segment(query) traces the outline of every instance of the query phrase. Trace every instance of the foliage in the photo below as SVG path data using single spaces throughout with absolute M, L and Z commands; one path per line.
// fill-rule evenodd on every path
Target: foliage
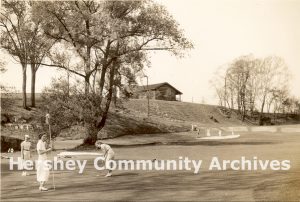
M 87 130 L 86 143 L 92 144 L 96 141 L 97 133 L 104 127 L 112 99 L 117 89 L 123 90 L 127 84 L 134 82 L 145 66 L 149 66 L 149 51 L 167 51 L 176 56 L 182 57 L 186 49 L 192 49 L 193 45 L 184 35 L 178 24 L 163 6 L 153 1 L 87 1 L 83 0 L 77 1 L 62 1 L 58 2 L 52 1 L 3 1 L 0 22 L 1 30 L 0 47 L 4 49 L 22 65 L 23 77 L 23 105 L 26 109 L 26 71 L 27 65 L 31 65 L 32 75 L 32 105 L 35 105 L 35 74 L 40 65 L 62 69 L 68 71 L 68 78 L 67 82 L 61 79 L 53 83 L 51 87 L 47 89 L 44 94 L 48 109 L 53 117 L 53 126 L 57 132 L 75 122 L 81 122 Z M 69 77 L 71 73 L 83 79 L 71 86 Z
M 17 1 L 13 0 L 7 1 L 6 0 L 2 2 L 2 6 L 0 12 L 0 30 L 1 34 L 0 41 L 1 48 L 9 53 L 17 62 L 21 64 L 23 73 L 23 84 L 22 88 L 23 94 L 23 107 L 27 108 L 26 94 L 26 90 L 27 74 L 26 76 L 27 65 L 31 65 L 31 74 L 32 72 L 31 81 L 31 96 L 32 106 L 35 107 L 35 85 L 36 73 L 42 61 L 52 46 L 55 41 L 46 38 L 40 28 L 40 20 L 34 21 L 32 20 L 31 9 L 31 1 Z
M 96 140 L 97 132 L 101 130 L 104 126 L 108 115 L 108 111 L 116 88 L 122 89 L 129 83 L 135 80 L 137 75 L 149 63 L 148 51 L 163 50 L 168 51 L 177 56 L 183 56 L 184 49 L 189 49 L 193 47 L 191 43 L 184 36 L 177 23 L 167 11 L 164 7 L 152 1 L 63 1 L 58 4 L 57 2 L 37 2 L 33 3 L 33 19 L 42 19 L 41 24 L 43 31 L 48 37 L 57 41 L 49 57 L 52 64 L 42 64 L 48 66 L 62 68 L 84 79 L 84 91 L 75 90 L 75 92 L 69 91 L 69 98 L 61 97 L 61 91 L 58 97 L 51 97 L 59 107 L 64 109 L 71 105 L 69 110 L 74 114 L 74 109 L 79 109 L 82 111 L 73 117 L 82 116 L 83 123 L 87 129 L 87 134 L 86 143 L 93 144 Z
M 60 79 L 53 80 L 51 86 L 43 91 L 42 97 L 45 104 L 44 107 L 44 112 L 48 111 L 51 115 L 51 126 L 57 135 L 64 129 L 69 128 L 74 125 L 84 125 L 88 129 L 92 126 L 96 125 L 97 119 L 102 111 L 99 111 L 100 107 L 98 107 L 99 100 L 99 96 L 95 94 L 91 93 L 87 95 L 84 94 L 84 88 L 78 83 L 67 88 L 66 80 L 59 78 Z M 86 131 L 89 132 L 89 130 Z

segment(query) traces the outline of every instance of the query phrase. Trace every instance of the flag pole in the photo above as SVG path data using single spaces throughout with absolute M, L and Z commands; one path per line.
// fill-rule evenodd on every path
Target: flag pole
M 51 129 L 50 119 L 50 115 L 48 112 L 46 115 L 46 123 L 47 123 L 49 127 L 49 131 L 50 139 L 51 148 L 54 149 L 53 146 L 52 138 Z M 53 164 L 51 168 L 52 178 L 52 184 L 54 191 L 55 189 L 55 185 L 54 181 L 55 183 L 54 176 Z

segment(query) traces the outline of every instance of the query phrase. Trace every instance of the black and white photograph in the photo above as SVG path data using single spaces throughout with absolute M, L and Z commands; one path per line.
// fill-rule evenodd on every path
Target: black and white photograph
M 0 0 L 0 28 L 1 150 L 0 201 L 30 201 L 249 201 L 300 201 L 300 0 Z

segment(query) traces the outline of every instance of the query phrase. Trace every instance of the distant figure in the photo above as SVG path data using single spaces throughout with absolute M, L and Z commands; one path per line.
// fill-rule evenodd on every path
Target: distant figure
M 108 144 L 105 144 L 99 141 L 98 140 L 95 144 L 96 148 L 101 149 L 104 154 L 105 162 L 105 164 L 106 166 L 109 161 L 114 159 L 114 152 Z M 109 170 L 108 168 L 108 172 L 105 177 L 109 177 L 112 176 L 112 170 Z
M 23 161 L 24 165 L 27 160 L 30 160 L 31 156 L 30 150 L 31 144 L 29 135 L 25 135 L 25 139 L 21 144 L 21 157 Z M 27 171 L 23 169 L 22 176 L 27 176 L 30 174 L 26 172 Z
M 46 149 L 46 141 L 47 137 L 46 134 L 40 134 L 40 139 L 37 144 L 38 159 L 37 168 L 37 180 L 40 184 L 39 190 L 42 191 L 48 191 L 48 189 L 44 187 L 44 184 L 48 181 L 49 175 L 49 167 L 46 162 L 47 158 L 47 153 L 51 151 L 53 149 L 51 148 Z
M 207 130 L 207 135 L 208 137 L 211 136 L 209 127 Z
M 222 131 L 220 129 L 218 134 L 220 135 L 218 136 L 222 136 Z

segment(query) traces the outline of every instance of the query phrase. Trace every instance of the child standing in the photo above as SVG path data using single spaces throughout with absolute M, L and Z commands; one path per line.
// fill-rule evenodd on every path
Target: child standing
M 25 139 L 24 140 L 21 144 L 21 157 L 23 161 L 24 165 L 25 163 L 25 161 L 30 160 L 31 156 L 30 150 L 31 144 L 29 135 L 25 135 Z M 28 173 L 27 173 L 25 169 L 24 171 L 23 169 L 22 176 L 27 176 L 30 174 Z

